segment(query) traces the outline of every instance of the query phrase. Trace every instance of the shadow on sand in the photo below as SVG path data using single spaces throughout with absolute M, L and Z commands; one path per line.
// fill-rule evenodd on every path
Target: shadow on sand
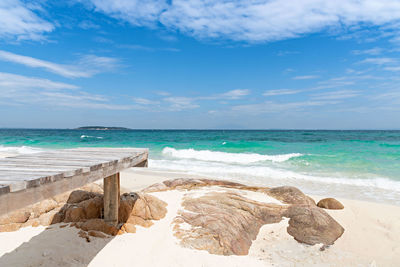
M 113 240 L 112 236 L 105 238 L 90 237 L 90 242 L 87 242 L 86 239 L 78 236 L 79 229 L 67 226 L 64 228 L 60 228 L 60 226 L 65 224 L 56 224 L 45 228 L 45 230 L 33 237 L 28 241 L 23 243 L 18 247 L 12 251 L 3 255 L 0 259 L 0 266 L 4 267 L 31 266 L 87 266 L 93 259 L 107 244 Z
M 7 253 L 0 257 L 0 267 L 12 267 L 27 266 L 31 267 L 42 266 L 87 266 L 105 246 L 113 240 L 114 236 L 108 236 L 104 238 L 89 236 L 88 240 L 79 236 L 80 229 L 74 227 L 69 223 L 59 223 L 53 219 L 52 224 L 46 228 L 41 232 L 34 236 L 28 241 L 23 243 L 12 251 Z M 65 204 L 58 214 L 65 208 L 71 204 Z M 120 221 L 119 226 L 126 222 Z

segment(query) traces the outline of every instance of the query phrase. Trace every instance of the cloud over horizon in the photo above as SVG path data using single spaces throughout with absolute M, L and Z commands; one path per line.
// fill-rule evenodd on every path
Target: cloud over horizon
M 47 61 L 27 56 L 20 55 L 9 52 L 8 51 L 0 50 L 0 60 L 21 64 L 30 67 L 37 68 L 41 68 L 53 73 L 66 77 L 71 78 L 86 77 L 90 77 L 96 74 L 107 70 L 111 70 L 115 69 L 118 65 L 118 60 L 114 58 L 106 57 L 102 57 L 94 55 L 87 55 L 81 56 L 77 63 L 73 65 L 60 64 Z

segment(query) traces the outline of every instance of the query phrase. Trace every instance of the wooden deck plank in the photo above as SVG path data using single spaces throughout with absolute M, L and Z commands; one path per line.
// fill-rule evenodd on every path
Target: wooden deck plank
M 41 170 L 61 170 L 65 171 L 75 169 L 75 170 L 79 169 L 86 172 L 90 171 L 90 167 L 88 166 L 66 165 L 61 165 L 47 164 L 49 165 L 41 164 L 24 164 L 22 168 L 20 164 L 1 164 L 0 162 L 0 171 L 3 170 L 9 170 L 7 169 L 16 170 L 28 170 L 32 169 Z
M 71 157 L 69 156 L 89 156 L 108 157 L 119 157 L 127 155 L 146 153 L 147 152 L 133 151 L 129 151 L 127 150 L 119 152 L 113 151 L 94 151 L 96 150 L 90 151 L 68 150 L 59 150 L 59 152 L 55 151 L 51 151 L 47 152 L 39 153 L 24 155 L 17 156 L 15 157 L 22 158 L 35 158 L 43 156 L 54 155 Z M 12 158 L 14 157 L 9 157 Z
M 80 187 L 88 183 L 114 175 L 127 168 L 136 166 L 145 167 L 147 163 L 148 155 L 148 149 L 124 148 L 97 148 L 78 148 L 44 152 L 0 159 L 0 215 L 16 209 L 42 200 L 60 193 Z
M 84 157 L 78 153 L 80 149 L 72 149 L 70 150 L 62 150 L 54 152 L 48 152 L 9 158 L 4 161 L 0 161 L 0 177 L 12 175 L 8 171 L 13 171 L 12 176 L 19 180 L 23 176 L 25 180 L 34 180 L 41 177 L 37 174 L 42 174 L 44 178 L 50 176 L 53 174 L 57 174 L 61 173 L 66 174 L 63 176 L 70 176 L 74 175 L 74 170 L 62 167 L 57 170 L 54 168 L 46 169 L 46 174 L 41 172 L 44 171 L 36 167 L 28 169 L 32 172 L 30 175 L 27 169 L 19 166 L 24 165 L 31 165 L 29 166 L 46 162 L 46 165 L 60 164 L 69 165 L 76 165 L 78 164 L 87 167 L 92 170 L 124 162 L 124 159 L 128 161 L 133 159 L 142 152 L 148 152 L 144 149 L 135 150 L 129 149 L 120 149 L 124 152 L 130 152 L 130 154 L 120 153 L 116 153 L 127 157 L 120 158 L 113 156 L 102 156 L 99 160 L 98 156 L 94 161 L 93 156 L 88 155 Z M 9 168 L 1 167 L 7 164 L 12 164 L 15 170 L 10 170 Z M 77 172 L 81 173 L 88 170 L 81 168 L 76 168 Z M 80 160 L 88 158 L 86 157 L 89 156 L 91 161 L 89 162 L 83 162 Z M 110 150 L 114 152 L 118 152 L 118 149 L 110 149 L 105 149 L 106 153 Z M 82 149 L 91 152 L 99 150 L 97 147 L 96 150 L 92 149 Z M 67 154 L 70 152 L 76 152 L 73 154 Z M 52 160 L 48 163 L 47 159 Z M 18 178 L 14 176 L 18 174 Z
M 7 165 L 9 166 L 0 165 L 0 172 L 5 171 L 25 171 L 29 170 L 34 171 L 60 171 L 64 172 L 65 171 L 76 170 L 80 168 L 82 167 L 73 167 L 61 166 L 57 166 L 51 167 L 50 165 L 46 166 L 28 165 L 21 166 L 19 165 Z M 90 170 L 90 168 L 87 168 L 87 170 Z
M 64 178 L 73 176 L 82 173 L 82 172 L 78 170 L 60 171 L 54 171 L 56 170 L 48 171 L 37 171 L 33 170 L 27 171 L 28 170 L 4 171 L 0 170 L 0 177 L 20 177 L 24 180 L 29 181 L 35 180 L 39 178 L 43 178 L 47 177 L 50 178 L 54 176 L 61 176 Z M 52 180 L 54 179 L 49 179 Z
M 108 156 L 86 155 L 81 154 L 75 153 L 77 154 L 55 154 L 37 155 L 36 157 L 32 156 L 22 156 L 18 158 L 20 159 L 24 159 L 29 160 L 34 159 L 47 160 L 51 160 L 55 158 L 65 160 L 71 160 L 75 161 L 82 160 L 92 160 L 100 161 L 104 160 L 105 161 L 119 159 L 123 157 L 127 157 L 128 155 L 129 154 L 123 155 Z
M 6 160 L 0 161 L 0 166 L 2 165 L 13 164 L 17 165 L 26 164 L 50 165 L 67 166 L 80 166 L 87 167 L 91 166 L 95 164 L 101 164 L 105 162 L 104 160 L 87 160 L 83 161 L 81 160 L 53 159 L 49 160 L 51 159 L 46 160 L 40 159 L 31 159 L 33 160 L 25 159 L 19 159 L 15 158 L 13 159 L 9 158 Z

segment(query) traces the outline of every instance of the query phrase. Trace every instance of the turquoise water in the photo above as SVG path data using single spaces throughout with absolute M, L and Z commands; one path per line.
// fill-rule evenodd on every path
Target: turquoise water
M 150 168 L 181 171 L 251 180 L 260 183 L 274 181 L 303 183 L 312 182 L 322 184 L 339 184 L 380 188 L 378 189 L 400 192 L 400 131 L 295 131 L 217 130 L 130 130 L 112 131 L 90 130 L 46 130 L 0 129 L 0 153 L 30 153 L 42 150 L 88 146 L 123 147 L 146 147 L 150 149 Z

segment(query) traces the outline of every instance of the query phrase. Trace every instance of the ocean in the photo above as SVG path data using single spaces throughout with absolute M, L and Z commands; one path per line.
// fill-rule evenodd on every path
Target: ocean
M 352 198 L 396 204 L 400 204 L 400 131 L 331 131 L 299 130 L 111 130 L 12 129 L 0 129 L 0 154 L 26 154 L 55 149 L 90 146 L 91 147 L 145 147 L 150 149 L 149 168 L 158 171 L 178 171 L 183 173 L 198 174 L 215 178 L 228 178 L 247 183 L 269 186 L 291 185 L 296 186 L 309 194 Z

